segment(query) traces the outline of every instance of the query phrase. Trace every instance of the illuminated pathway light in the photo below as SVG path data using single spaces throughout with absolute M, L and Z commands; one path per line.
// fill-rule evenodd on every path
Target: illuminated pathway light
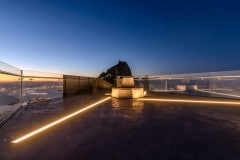
M 14 143 L 18 143 L 27 139 L 43 131 L 60 123 L 77 115 L 81 113 L 82 112 L 83 112 L 100 104 L 112 98 L 110 97 L 108 97 L 104 99 L 90 105 L 85 107 L 84 108 L 77 111 L 68 115 L 57 120 L 49 124 L 42 127 L 27 134 L 11 142 Z
M 146 101 L 151 101 L 166 102 L 172 102 L 187 103 L 196 103 L 211 104 L 220 104 L 235 105 L 240 105 L 240 100 L 239 102 L 227 101 L 222 101 L 206 100 L 195 100 L 179 99 L 164 99 L 148 98 L 140 98 L 137 100 Z

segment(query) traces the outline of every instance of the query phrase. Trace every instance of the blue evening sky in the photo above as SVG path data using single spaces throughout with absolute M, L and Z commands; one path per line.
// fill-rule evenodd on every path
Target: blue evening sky
M 127 61 L 132 69 L 134 75 L 145 75 L 215 71 L 240 70 L 240 2 L 231 0 L 155 0 L 137 1 L 125 0 L 94 1 L 88 0 L 81 1 L 65 0 L 54 0 L 50 1 L 40 0 L 0 0 L 0 60 L 22 69 L 33 70 L 71 74 L 92 75 L 97 75 L 104 71 L 109 67 L 117 63 L 119 59 Z

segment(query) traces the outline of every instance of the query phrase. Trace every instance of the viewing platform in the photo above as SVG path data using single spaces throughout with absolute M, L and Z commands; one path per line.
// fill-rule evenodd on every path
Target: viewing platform
M 0 135 L 0 159 L 100 159 L 136 159 L 216 159 L 227 159 L 236 160 L 240 158 L 239 150 L 240 138 L 240 101 L 235 100 L 179 95 L 153 93 L 142 99 L 121 99 L 111 98 L 100 104 L 78 115 L 21 142 L 15 144 L 10 142 L 61 117 L 66 116 L 75 111 L 107 97 L 102 93 L 91 95 L 84 95 L 29 104 L 29 105 L 19 112 L 1 128 Z M 168 101 L 149 101 L 146 99 L 159 99 Z M 186 100 L 186 102 L 170 102 L 173 100 Z M 226 102 L 222 104 L 213 104 L 209 102 Z
M 240 160 L 240 90 L 239 86 L 240 80 L 240 71 L 202 73 L 173 75 L 156 75 L 123 79 L 123 83 L 114 82 L 114 77 L 109 78 L 110 72 L 99 78 L 70 75 L 66 75 L 20 70 L 9 65 L 0 63 L 0 159 L 61 159 L 138 159 L 163 159 L 174 160 L 211 159 Z M 139 88 L 139 95 L 135 96 L 132 91 Z M 116 71 L 115 66 L 109 71 Z

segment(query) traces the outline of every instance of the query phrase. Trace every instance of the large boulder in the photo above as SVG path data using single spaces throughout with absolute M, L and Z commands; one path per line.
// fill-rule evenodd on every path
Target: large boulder
M 114 85 L 115 83 L 116 76 L 132 76 L 132 74 L 130 68 L 127 63 L 123 61 L 119 61 L 118 64 L 115 65 L 110 68 L 105 72 L 103 72 L 98 76 L 101 78 L 102 78 L 110 83 Z

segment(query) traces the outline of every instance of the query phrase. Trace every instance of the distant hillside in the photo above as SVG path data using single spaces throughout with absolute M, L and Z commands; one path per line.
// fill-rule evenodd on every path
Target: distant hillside
M 103 72 L 99 75 L 99 78 L 103 78 L 106 81 L 112 84 L 113 85 L 115 81 L 117 75 L 118 76 L 132 76 L 132 73 L 130 68 L 127 63 L 128 62 L 120 61 L 119 60 L 118 64 L 115 65 L 110 68 L 105 72 L 107 73 Z

